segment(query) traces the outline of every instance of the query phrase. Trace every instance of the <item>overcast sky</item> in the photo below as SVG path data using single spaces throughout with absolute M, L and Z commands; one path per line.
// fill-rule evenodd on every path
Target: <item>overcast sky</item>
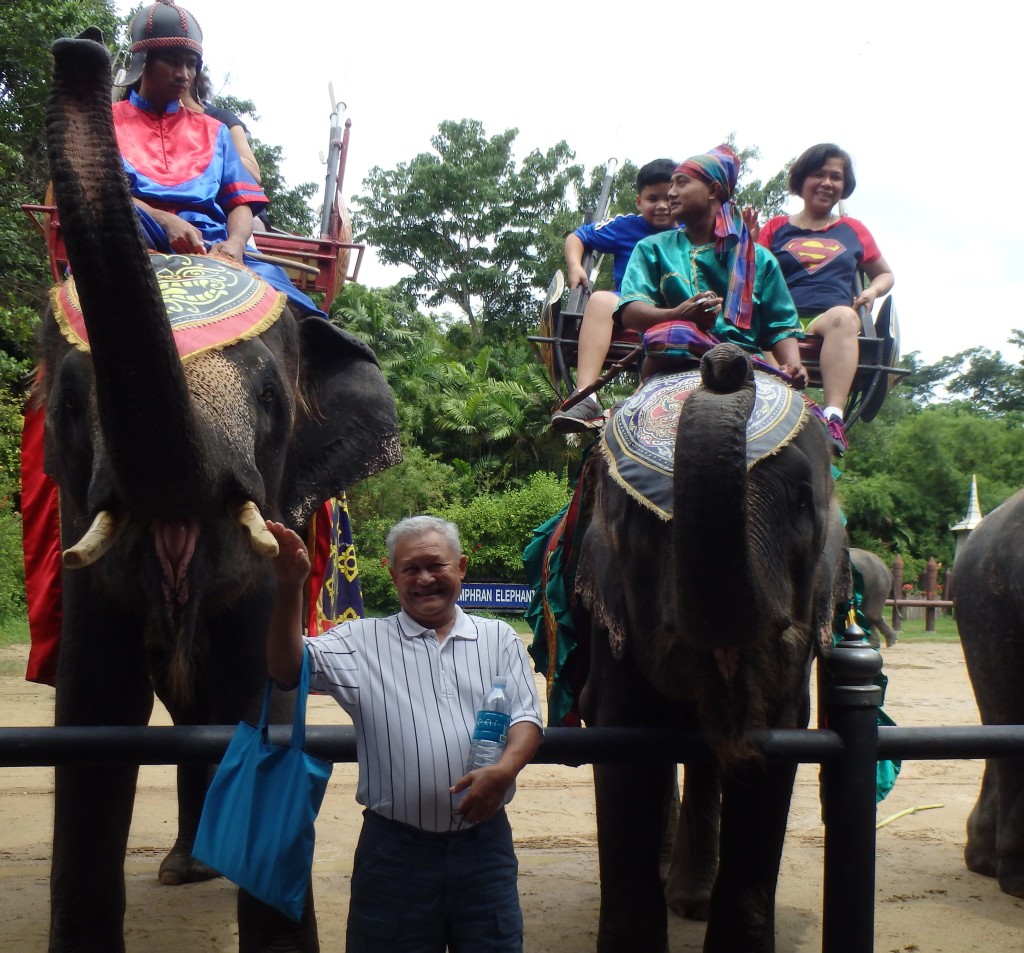
M 1024 238 L 1003 177 L 1021 156 L 1021 50 L 1015 5 L 978 0 L 970 5 L 900 1 L 801 5 L 777 2 L 607 4 L 530 0 L 501 4 L 444 0 L 429 2 L 353 3 L 330 0 L 230 4 L 219 0 L 184 0 L 204 29 L 205 59 L 222 91 L 255 101 L 261 116 L 253 134 L 284 149 L 287 182 L 323 181 L 329 129 L 329 81 L 353 126 L 343 195 L 351 197 L 374 164 L 388 169 L 426 150 L 442 120 L 480 119 L 489 135 L 518 127 L 517 155 L 565 140 L 588 168 L 614 156 L 640 163 L 663 155 L 679 160 L 709 148 L 734 131 L 738 144 L 758 146 L 764 157 L 753 171 L 763 179 L 814 142 L 835 141 L 853 155 L 858 184 L 846 211 L 866 224 L 893 269 L 903 353 L 918 350 L 926 362 L 978 344 L 1020 357 L 1007 343 L 1012 328 L 1024 328 Z M 396 274 L 370 262 L 360 278 L 370 285 L 391 284 Z

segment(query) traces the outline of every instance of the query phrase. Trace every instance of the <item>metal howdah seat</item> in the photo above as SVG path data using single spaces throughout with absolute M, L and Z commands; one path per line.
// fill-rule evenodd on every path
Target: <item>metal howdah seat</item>
M 900 355 L 900 336 L 895 307 L 891 296 L 885 296 L 873 323 L 870 314 L 862 307 L 858 367 L 843 416 L 846 429 L 859 420 L 870 422 L 878 413 L 895 383 L 910 372 L 898 366 Z M 579 288 L 572 290 L 563 308 L 564 278 L 558 271 L 549 286 L 537 333 L 529 337 L 545 366 L 555 391 L 564 398 L 574 392 L 579 333 L 588 292 Z M 606 368 L 630 354 L 640 343 L 639 334 L 617 327 L 605 363 Z M 821 387 L 819 363 L 821 339 L 813 335 L 800 343 L 801 360 L 809 372 L 810 386 Z

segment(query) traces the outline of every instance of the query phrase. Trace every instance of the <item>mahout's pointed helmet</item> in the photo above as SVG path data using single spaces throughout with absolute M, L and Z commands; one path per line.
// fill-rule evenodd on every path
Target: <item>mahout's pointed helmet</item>
M 113 83 L 117 86 L 131 86 L 142 76 L 148 52 L 174 48 L 191 50 L 200 56 L 199 70 L 201 67 L 203 32 L 194 16 L 188 11 L 171 0 L 157 0 L 139 11 L 129 24 L 130 60 L 128 67 L 119 71 Z

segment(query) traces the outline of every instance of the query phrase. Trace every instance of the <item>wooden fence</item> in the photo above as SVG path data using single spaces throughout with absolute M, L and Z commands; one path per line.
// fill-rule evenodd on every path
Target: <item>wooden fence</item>
M 898 554 L 894 559 L 891 569 L 893 580 L 892 598 L 886 600 L 886 605 L 892 607 L 892 628 L 897 632 L 901 630 L 902 619 L 900 610 L 904 608 L 923 609 L 927 632 L 936 632 L 935 623 L 937 609 L 953 609 L 953 572 L 948 567 L 943 574 L 942 594 L 945 598 L 939 598 L 938 575 L 938 565 L 934 557 L 929 559 L 923 575 L 923 584 L 924 598 L 913 598 L 907 599 L 899 597 L 903 587 L 903 559 Z

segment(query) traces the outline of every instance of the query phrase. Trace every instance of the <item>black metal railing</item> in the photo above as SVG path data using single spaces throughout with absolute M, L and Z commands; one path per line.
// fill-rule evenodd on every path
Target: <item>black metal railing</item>
M 985 726 L 916 728 L 876 727 L 881 694 L 873 679 L 882 668 L 881 654 L 857 639 L 841 642 L 832 653 L 828 666 L 830 679 L 820 700 L 829 729 L 768 730 L 748 733 L 747 739 L 762 751 L 766 760 L 821 764 L 825 830 L 822 953 L 871 953 L 874 949 L 875 851 L 876 830 L 875 765 L 879 759 L 945 760 L 1024 756 L 1024 726 Z M 0 767 L 93 763 L 173 764 L 218 761 L 230 740 L 234 726 L 193 726 L 189 727 L 86 727 L 0 728 Z M 712 760 L 712 750 L 699 732 L 667 729 L 591 728 L 548 728 L 534 763 L 580 765 L 589 763 L 694 762 Z M 355 730 L 351 727 L 307 726 L 306 751 L 337 762 L 356 762 Z M 290 726 L 271 726 L 270 739 L 283 746 L 290 741 Z

